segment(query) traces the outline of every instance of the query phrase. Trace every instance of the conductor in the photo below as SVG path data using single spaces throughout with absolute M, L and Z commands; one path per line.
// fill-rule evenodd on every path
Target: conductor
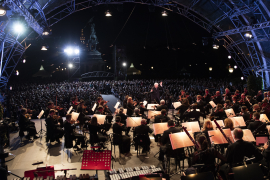
M 153 88 L 151 90 L 151 101 L 154 103 L 156 103 L 160 101 L 160 90 L 161 92 L 163 88 L 162 87 L 162 82 L 158 83 L 160 84 L 156 83 L 155 83 Z

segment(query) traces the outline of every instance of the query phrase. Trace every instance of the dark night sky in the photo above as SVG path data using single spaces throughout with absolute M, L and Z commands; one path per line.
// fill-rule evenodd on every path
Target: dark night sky
M 90 18 L 94 16 L 94 21 L 99 42 L 98 48 L 101 53 L 106 55 L 101 57 L 107 61 L 107 65 L 111 67 L 112 61 L 112 48 L 109 46 L 113 43 L 119 46 L 125 47 L 127 58 L 125 61 L 134 63 L 135 67 L 142 70 L 147 73 L 151 66 L 155 66 L 152 74 L 157 75 L 163 74 L 165 76 L 169 75 L 172 71 L 176 72 L 184 68 L 199 75 L 208 76 L 209 74 L 208 67 L 212 65 L 213 69 L 212 75 L 228 77 L 228 64 L 235 65 L 232 60 L 228 60 L 226 51 L 223 47 L 217 50 L 213 50 L 211 44 L 207 46 L 202 46 L 202 37 L 210 37 L 209 33 L 191 21 L 180 15 L 169 12 L 167 17 L 162 17 L 161 13 L 163 9 L 156 7 L 154 12 L 149 12 L 148 6 L 144 5 L 129 3 L 123 4 L 123 11 L 119 12 L 116 5 L 104 5 L 98 6 L 94 9 L 88 9 L 75 13 L 60 21 L 56 24 L 52 26 L 52 34 L 50 37 L 26 42 L 32 44 L 27 50 L 25 54 L 27 60 L 26 64 L 19 63 L 17 68 L 20 72 L 20 76 L 29 77 L 37 71 L 42 63 L 47 71 L 53 71 L 57 67 L 66 65 L 66 55 L 62 52 L 66 46 L 76 43 L 79 44 L 80 33 L 81 29 L 85 27 Z M 126 21 L 134 7 L 134 11 L 122 32 L 117 39 L 115 39 Z M 42 43 L 49 44 L 49 49 L 45 52 L 40 50 Z M 90 29 L 88 25 L 84 30 L 86 40 L 88 40 Z M 112 17 L 105 17 L 105 11 L 109 9 L 112 13 Z M 240 71 L 238 68 L 236 72 L 241 77 Z M 167 49 L 168 44 L 170 48 Z

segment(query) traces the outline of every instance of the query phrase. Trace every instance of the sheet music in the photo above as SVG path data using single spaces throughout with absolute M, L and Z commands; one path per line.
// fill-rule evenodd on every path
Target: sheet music
M 246 129 L 242 129 L 243 131 L 243 140 L 246 141 L 252 142 L 256 142 L 255 137 L 254 137 L 252 132 L 250 131 L 252 130 Z M 232 130 L 232 134 L 233 136 L 233 132 Z
M 95 103 L 92 109 L 93 113 L 95 111 L 97 104 Z
M 153 127 L 154 133 L 155 135 L 159 134 L 163 134 L 164 131 L 169 129 L 167 123 L 168 122 L 163 122 L 165 123 L 153 123 Z
M 210 139 L 211 143 L 214 142 L 214 144 L 227 144 L 228 142 L 222 134 L 219 129 L 217 130 L 212 130 L 208 131 L 208 132 Z M 234 142 L 234 140 L 232 136 L 231 131 L 230 129 L 223 129 L 224 132 L 227 137 L 231 139 L 232 142 Z
M 147 107 L 147 109 L 154 109 L 155 106 L 159 106 L 159 104 L 148 104 Z
M 160 115 L 161 113 L 161 111 L 148 111 L 148 119 L 154 119 L 155 115 Z
M 147 102 L 148 101 L 143 101 L 143 105 L 146 106 Z
M 225 112 L 228 118 L 233 117 L 235 117 L 236 116 L 233 109 L 229 109 L 225 110 Z
M 267 116 L 265 115 L 267 114 L 260 114 L 260 121 L 265 122 L 269 122 L 269 120 Z
M 209 102 L 209 103 L 212 107 L 213 108 L 217 107 L 216 106 L 216 104 L 212 101 Z
M 80 113 L 72 112 L 71 115 L 71 119 L 77 121 L 78 117 Z
M 73 106 L 71 106 L 67 112 L 67 114 L 69 114 L 73 108 Z
M 97 117 L 97 120 L 98 124 L 102 125 L 103 124 L 104 124 L 106 117 L 106 115 L 94 114 L 93 117 Z
M 116 110 L 120 104 L 120 102 L 117 102 L 115 106 L 114 107 Z
M 38 117 L 39 120 L 44 113 L 44 110 L 41 110 L 41 111 L 37 117 Z M 45 118 L 46 118 L 46 117 L 45 116 Z
M 124 113 L 126 116 L 127 110 L 128 109 L 124 109 L 123 111 L 123 115 Z M 121 108 L 119 108 L 114 111 L 117 113 L 119 113 L 120 109 Z
M 216 120 L 217 122 L 220 126 L 221 127 L 225 127 L 223 120 Z M 216 131 L 217 127 L 214 121 L 211 121 L 214 131 L 215 129 Z
M 141 123 L 142 117 L 127 117 L 126 122 L 126 127 L 136 127 L 140 125 L 141 125 Z
M 173 105 L 175 109 L 183 104 L 180 103 L 182 102 L 173 102 L 172 105 Z
M 190 139 L 185 132 L 178 132 L 180 133 L 169 134 L 172 147 L 173 150 L 180 148 L 188 147 L 190 146 L 194 146 L 193 142 Z M 194 139 L 193 133 L 191 132 L 189 132 L 192 138 Z
M 191 131 L 192 133 L 196 132 L 200 132 L 200 127 L 198 122 L 196 121 L 194 122 L 188 122 L 182 123 L 182 127 L 183 126 L 187 128 L 187 131 Z
M 246 126 L 246 124 L 243 117 L 241 116 L 237 116 L 239 117 L 230 117 L 230 118 L 233 122 L 234 123 L 234 127 L 245 126 Z

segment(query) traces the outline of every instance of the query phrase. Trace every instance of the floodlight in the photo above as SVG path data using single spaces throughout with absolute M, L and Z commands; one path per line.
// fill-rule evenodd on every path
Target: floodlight
M 22 33 L 24 30 L 24 28 L 22 24 L 18 22 L 16 23 L 15 23 L 13 27 L 15 32 L 18 33 Z
M 23 63 L 26 63 L 26 59 L 23 59 Z
M 41 49 L 41 50 L 46 51 L 47 49 L 47 48 L 44 44 Z
M 229 72 L 232 73 L 233 73 L 233 68 L 229 68 Z
M 245 33 L 245 37 L 248 38 L 252 38 L 252 34 L 248 33 Z
M 237 66 L 235 64 L 234 69 L 237 69 Z
M 228 59 L 231 59 L 231 55 L 228 55 Z
M 79 54 L 80 50 L 79 52 L 79 49 L 75 49 L 74 52 L 75 54 Z
M 6 11 L 7 12 L 5 8 L 1 5 L 0 8 L 0 16 L 2 16 L 6 15 Z
M 167 12 L 165 11 L 163 11 L 162 14 L 162 16 L 168 16 Z
M 124 61 L 123 66 L 126 66 L 126 62 L 125 63 Z
M 108 9 L 105 13 L 105 16 L 109 17 L 112 16 L 112 15 Z
M 209 71 L 212 71 L 212 67 L 209 67 Z
M 70 63 L 68 66 L 70 67 L 68 68 L 72 68 L 73 66 L 74 65 Z

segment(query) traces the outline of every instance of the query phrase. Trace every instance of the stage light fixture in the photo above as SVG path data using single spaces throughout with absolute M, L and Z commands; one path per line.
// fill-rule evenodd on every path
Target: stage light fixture
M 126 62 L 125 63 L 124 61 L 123 66 L 126 66 Z
M 77 56 L 78 55 L 80 51 L 78 50 L 80 49 L 75 49 L 74 52 Z
M 153 69 L 153 66 L 150 68 Z
M 232 73 L 233 73 L 234 69 L 233 68 L 229 68 L 229 72 Z
M 162 14 L 162 16 L 168 16 L 167 12 L 165 11 L 163 11 Z
M 10 90 L 12 90 L 12 86 L 10 86 Z
M 2 16 L 6 15 L 6 11 L 7 12 L 5 8 L 1 5 L 0 8 L 0 16 Z
M 18 76 L 19 75 L 19 71 L 17 69 L 16 71 L 16 75 Z
M 234 69 L 237 69 L 237 66 L 235 64 Z
M 244 77 L 241 77 L 241 80 L 244 80 Z
M 228 59 L 231 59 L 231 55 L 228 55 Z
M 68 48 L 63 51 L 69 55 L 72 55 L 73 54 L 73 50 L 70 48 Z
M 44 44 L 41 49 L 41 50 L 46 51 L 47 51 L 47 48 Z
M 26 63 L 26 59 L 23 59 L 23 63 Z
M 48 35 L 50 34 L 50 30 L 48 28 L 44 30 L 42 34 L 43 35 L 47 36 Z
M 217 44 L 213 44 L 213 49 L 219 49 L 219 45 Z
M 14 24 L 13 28 L 16 33 L 22 33 L 24 30 L 24 28 L 22 24 L 18 22 Z
M 68 68 L 72 68 L 73 66 L 74 65 L 70 63 L 68 66 L 70 67 Z
M 212 67 L 209 67 L 209 71 L 212 71 Z
M 105 13 L 105 16 L 108 17 L 112 16 L 112 15 L 108 9 Z
M 252 34 L 248 33 L 245 33 L 245 37 L 248 38 L 252 38 Z

